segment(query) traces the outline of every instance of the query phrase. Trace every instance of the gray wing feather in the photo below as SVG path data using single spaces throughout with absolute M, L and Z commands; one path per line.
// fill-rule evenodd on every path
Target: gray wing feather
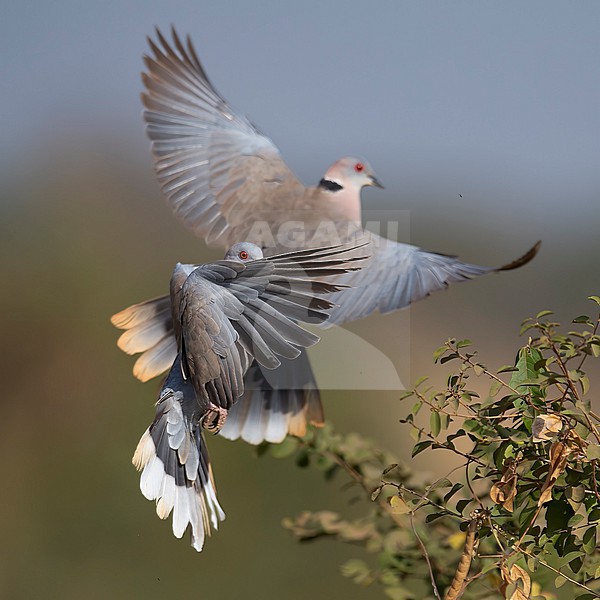
M 174 330 L 180 347 L 182 372 L 193 384 L 199 401 L 206 409 L 210 404 L 229 409 L 244 390 L 243 377 L 251 356 L 269 370 L 279 366 L 281 358 L 294 359 L 300 354 L 300 348 L 312 345 L 318 341 L 318 337 L 306 331 L 287 316 L 288 308 L 293 307 L 289 312 L 296 316 L 304 310 L 311 320 L 324 321 L 332 304 L 323 298 L 315 302 L 317 307 L 311 305 L 314 295 L 338 291 L 342 286 L 311 277 L 338 275 L 356 267 L 354 258 L 344 258 L 356 248 L 350 245 L 332 248 L 293 252 L 271 258 L 244 263 L 233 261 L 220 261 L 195 268 L 181 285 L 182 265 L 175 267 L 171 285 Z M 269 302 L 274 299 L 285 299 L 275 309 Z
M 488 267 L 463 262 L 456 257 L 429 252 L 415 246 L 390 241 L 371 233 L 373 255 L 365 264 L 362 270 L 343 274 L 334 278 L 335 282 L 349 286 L 329 297 L 337 305 L 332 309 L 330 317 L 324 326 L 343 323 L 363 318 L 376 311 L 386 313 L 406 307 L 411 303 L 426 297 L 433 292 L 447 287 L 450 283 L 465 281 L 493 272 L 515 269 L 529 262 L 538 253 L 540 241 L 524 255 L 509 264 L 499 267 Z
M 237 343 L 239 337 L 230 319 L 239 319 L 243 311 L 243 305 L 230 294 L 228 295 L 200 276 L 195 276 L 197 270 L 189 276 L 182 289 L 179 315 L 181 326 L 181 362 L 184 375 L 191 380 L 201 405 L 206 408 L 211 404 L 228 408 L 243 391 L 243 374 L 240 354 L 246 350 Z
M 266 217 L 271 209 L 291 200 L 294 194 L 303 194 L 305 189 L 284 162 L 272 141 L 263 135 L 243 116 L 234 111 L 211 84 L 188 38 L 185 47 L 174 30 L 172 47 L 157 29 L 158 44 L 148 40 L 154 57 L 144 57 L 148 72 L 142 75 L 146 91 L 142 97 L 145 108 L 144 115 L 153 151 L 157 176 L 176 216 L 190 229 L 210 244 L 227 245 L 237 241 L 235 231 L 246 229 L 250 219 L 260 218 L 260 210 Z
M 219 286 L 225 287 L 243 304 L 248 306 L 249 313 L 270 314 L 269 320 L 276 318 L 277 322 L 287 330 L 291 329 L 304 340 L 303 344 L 310 345 L 316 340 L 315 336 L 290 324 L 290 320 L 317 324 L 323 322 L 332 306 L 331 300 L 314 294 L 338 291 L 339 285 L 317 280 L 313 282 L 307 281 L 307 277 L 323 277 L 329 279 L 356 267 L 357 259 L 363 258 L 364 251 L 357 253 L 353 246 L 342 246 L 335 248 L 296 251 L 248 264 L 246 268 L 227 261 L 216 262 L 208 267 L 189 264 L 177 266 L 173 276 L 172 287 L 177 283 L 181 287 L 191 272 L 200 267 L 204 278 Z M 170 369 L 177 354 L 177 346 L 171 311 L 172 302 L 169 295 L 134 305 L 116 314 L 111 319 L 114 326 L 125 330 L 118 342 L 119 347 L 131 353 L 142 353 L 134 367 L 134 375 L 144 382 Z M 243 333 L 243 329 L 233 322 L 242 341 L 246 341 L 248 350 L 253 346 L 252 337 Z M 224 305 L 225 315 L 235 320 L 237 312 Z M 267 352 L 263 352 L 264 360 L 277 364 Z M 159 337 L 155 332 L 164 332 L 154 345 L 149 344 Z M 286 278 L 294 279 L 292 287 Z

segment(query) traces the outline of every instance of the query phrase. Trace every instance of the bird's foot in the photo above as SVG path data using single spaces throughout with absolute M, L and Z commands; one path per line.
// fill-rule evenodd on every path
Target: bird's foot
M 224 408 L 211 404 L 202 421 L 202 426 L 208 431 L 215 434 L 219 432 L 224 425 L 228 414 L 228 410 Z

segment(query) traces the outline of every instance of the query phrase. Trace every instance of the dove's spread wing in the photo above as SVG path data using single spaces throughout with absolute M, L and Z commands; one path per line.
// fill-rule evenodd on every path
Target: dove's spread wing
M 372 243 L 368 248 L 372 255 L 360 271 L 347 273 L 335 278 L 335 282 L 345 284 L 349 287 L 333 295 L 330 300 L 336 303 L 325 326 L 344 323 L 365 317 L 375 311 L 386 313 L 406 307 L 413 302 L 424 298 L 433 292 L 447 287 L 450 283 L 464 281 L 492 272 L 515 269 L 532 260 L 540 247 L 540 241 L 524 255 L 509 264 L 499 267 L 488 267 L 461 262 L 457 257 L 429 252 L 415 246 L 396 242 L 382 238 L 374 233 L 369 233 Z
M 301 348 L 313 345 L 319 338 L 298 325 L 295 320 L 320 323 L 327 319 L 332 303 L 317 295 L 338 292 L 344 286 L 324 281 L 318 278 L 339 275 L 356 268 L 356 259 L 345 257 L 355 246 L 298 251 L 246 263 L 223 261 L 201 266 L 193 270 L 177 294 L 178 304 L 174 309 L 173 320 L 180 350 L 183 373 L 193 382 L 199 399 L 228 409 L 243 392 L 243 376 L 252 358 L 269 370 L 280 366 L 279 357 L 290 359 L 298 357 Z
M 297 278 L 302 275 L 314 277 L 333 277 L 354 268 L 355 260 L 362 251 L 347 245 L 334 248 L 298 251 L 271 258 L 276 266 L 273 280 L 266 279 L 249 281 L 248 275 L 265 266 L 255 266 L 242 273 L 245 287 L 254 286 L 262 293 L 268 292 L 264 298 L 271 307 L 289 318 L 311 323 L 321 323 L 325 317 L 324 312 L 332 304 L 323 298 L 315 298 L 312 292 L 300 292 L 300 287 L 313 287 L 304 282 L 296 282 L 293 297 L 287 295 L 290 286 L 284 281 L 276 281 L 284 272 Z M 114 315 L 111 320 L 114 326 L 125 330 L 118 342 L 119 347 L 129 354 L 141 354 L 134 365 L 134 376 L 145 382 L 170 369 L 177 354 L 177 346 L 171 314 L 171 300 L 169 296 L 165 296 L 131 306 Z M 191 272 L 197 265 L 179 265 L 178 269 L 184 269 Z M 227 284 L 233 290 L 240 284 L 230 279 Z M 261 303 L 255 298 L 252 302 L 260 307 Z M 221 277 L 221 284 L 226 281 Z
M 273 216 L 271 211 L 281 211 L 292 207 L 293 200 L 304 193 L 305 189 L 284 162 L 273 142 L 263 135 L 243 116 L 233 111 L 209 81 L 189 39 L 185 47 L 174 30 L 172 47 L 157 30 L 159 46 L 149 40 L 154 57 L 144 57 L 148 72 L 142 75 L 146 90 L 143 96 L 147 132 L 151 140 L 158 178 L 175 214 L 185 225 L 210 244 L 228 246 L 243 239 L 250 222 Z

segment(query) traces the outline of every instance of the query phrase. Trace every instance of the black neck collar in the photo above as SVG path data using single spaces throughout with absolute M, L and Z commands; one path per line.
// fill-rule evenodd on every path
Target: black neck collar
M 329 191 L 338 191 L 343 189 L 343 186 L 336 182 L 322 178 L 319 183 L 318 186 L 319 187 Z

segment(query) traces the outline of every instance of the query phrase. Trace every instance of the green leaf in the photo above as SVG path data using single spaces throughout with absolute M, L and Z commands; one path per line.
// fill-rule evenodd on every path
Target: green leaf
M 518 371 L 517 367 L 513 365 L 505 365 L 501 367 L 497 370 L 497 374 L 508 372 L 513 372 Z
M 404 499 L 404 498 L 399 495 L 396 495 L 389 498 L 389 503 L 392 509 L 392 513 L 396 515 L 405 514 L 409 513 L 411 509 L 408 503 Z
M 591 444 L 587 447 L 586 452 L 586 458 L 591 461 L 592 460 L 596 460 L 600 459 L 600 445 L 596 444 Z
M 573 528 L 585 518 L 584 515 L 580 514 L 576 514 L 568 521 L 567 526 L 569 528 Z
M 535 364 L 543 358 L 540 352 L 534 348 L 525 347 L 520 350 L 516 366 L 517 370 L 512 376 L 510 382 L 510 387 L 517 388 L 524 384 L 531 384 L 538 383 L 539 379 L 539 374 Z
M 439 412 L 433 411 L 430 416 L 430 426 L 433 437 L 437 437 L 440 433 L 441 429 L 441 421 Z
M 342 573 L 345 577 L 352 578 L 357 583 L 368 584 L 370 581 L 370 570 L 367 564 L 363 561 L 359 559 L 351 559 L 342 565 L 340 569 Z
M 392 600 L 406 600 L 413 597 L 408 590 L 402 587 L 387 587 L 384 591 L 385 595 Z
M 462 499 L 464 500 L 459 500 L 457 503 L 456 508 L 459 513 L 463 514 L 464 510 L 471 502 L 471 500 L 467 499 Z
M 412 452 L 412 456 L 413 458 L 426 449 L 430 447 L 433 443 L 431 440 L 426 440 L 416 444 L 413 448 Z
M 291 436 L 287 436 L 280 444 L 275 444 L 271 445 L 270 450 L 271 455 L 276 458 L 286 458 L 290 456 L 295 452 L 299 445 L 299 442 L 297 438 Z
M 586 554 L 590 555 L 594 553 L 596 548 L 596 527 L 595 525 L 588 528 L 585 532 L 583 536 L 583 547 L 586 553 Z
M 452 487 L 450 491 L 444 496 L 444 502 L 445 504 L 459 491 L 464 487 L 464 484 L 460 483 L 455 483 Z
M 459 355 L 455 352 L 451 352 L 453 353 L 444 356 L 439 360 L 440 364 L 445 364 L 445 363 L 455 359 L 459 358 Z
M 381 492 L 383 485 L 379 485 L 372 491 L 371 496 L 371 501 L 376 501 Z
M 502 388 L 504 384 L 500 381 L 498 380 L 494 380 L 490 388 L 489 395 L 492 398 L 496 396 Z
M 570 505 L 567 502 L 559 500 L 552 500 L 547 504 L 546 513 L 547 529 L 546 534 L 550 536 L 566 528 L 569 520 L 573 516 L 574 512 Z
M 497 569 L 498 567 L 497 563 L 493 561 L 486 561 L 481 569 L 481 573 L 484 574 L 493 570 Z
M 592 295 L 594 296 L 588 296 L 588 299 L 594 302 L 599 305 L 600 305 L 600 297 L 598 296 Z
M 576 323 L 584 323 L 589 325 L 593 325 L 593 323 L 587 315 L 581 315 L 577 317 L 571 322 Z
M 561 568 L 570 563 L 582 557 L 584 553 L 581 549 L 576 551 L 572 551 L 561 557 L 556 566 Z
M 418 379 L 417 380 L 414 385 L 414 388 L 417 388 L 428 379 L 428 376 L 423 376 Z
M 569 503 L 575 512 L 578 510 L 585 496 L 585 486 L 581 485 L 567 487 L 565 491 L 565 495 Z M 570 520 L 569 522 L 569 526 L 572 526 Z
M 581 375 L 579 381 L 580 384 L 584 395 L 588 393 L 590 387 L 590 383 L 589 378 L 587 375 Z
M 425 520 L 426 523 L 430 523 L 436 520 L 449 514 L 447 511 L 443 511 L 435 513 L 429 514 L 428 514 Z
M 556 577 L 554 581 L 554 584 L 556 588 L 559 588 L 566 583 L 567 579 L 561 575 L 560 575 Z
M 442 488 L 448 488 L 452 486 L 452 484 L 450 480 L 446 478 L 441 478 L 433 483 L 429 488 L 430 492 L 431 491 Z
M 447 430 L 451 421 L 450 416 L 446 413 L 440 413 L 441 429 L 443 430 Z
M 527 566 L 531 572 L 535 572 L 537 569 L 539 565 L 539 557 L 537 557 L 531 556 L 526 559 Z
M 527 323 L 525 321 L 520 329 L 519 334 L 522 335 L 527 331 L 538 326 L 535 322 L 531 322 Z
M 543 310 L 538 313 L 535 318 L 538 319 L 542 318 L 546 316 L 554 314 L 553 311 L 549 310 Z
M 434 361 L 434 362 L 438 362 L 439 358 L 443 355 L 448 351 L 448 346 L 444 345 L 436 349 L 433 355 Z
M 472 341 L 468 339 L 462 339 L 464 340 L 459 340 L 456 344 L 456 346 L 457 348 L 461 348 L 469 346 L 472 344 Z

